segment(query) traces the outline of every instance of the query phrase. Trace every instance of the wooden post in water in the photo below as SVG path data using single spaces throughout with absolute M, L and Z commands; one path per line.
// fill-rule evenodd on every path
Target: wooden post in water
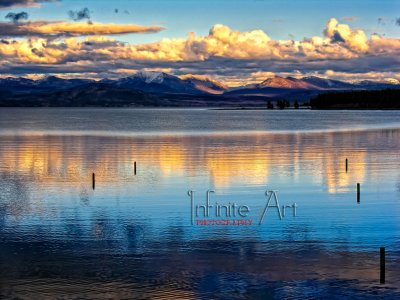
M 134 165 L 134 173 L 136 176 L 137 165 L 135 160 Z
M 345 164 L 345 168 L 347 174 L 348 171 L 348 160 L 346 157 Z
M 383 284 L 385 283 L 385 247 L 380 247 L 380 283 Z
M 357 183 L 357 202 L 360 203 L 360 183 Z
M 94 191 L 95 188 L 95 173 L 92 173 L 92 187 Z

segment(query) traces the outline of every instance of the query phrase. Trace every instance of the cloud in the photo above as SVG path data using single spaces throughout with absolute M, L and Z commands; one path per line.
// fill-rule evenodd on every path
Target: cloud
M 385 54 L 394 53 L 392 54 L 399 53 L 400 55 L 400 39 L 388 38 L 375 34 L 371 36 L 370 46 L 371 48 L 371 53 L 378 54 L 382 54 L 387 53 Z
M 345 16 L 340 19 L 343 21 L 352 22 L 358 20 L 358 17 L 356 16 Z
M 400 75 L 398 72 L 384 72 L 374 71 L 362 73 L 341 72 L 337 72 L 332 70 L 326 70 L 325 72 L 317 74 L 318 76 L 330 78 L 331 79 L 335 79 L 351 81 L 369 80 L 376 81 L 378 80 L 390 82 L 395 82 L 395 80 L 394 79 Z
M 119 34 L 142 33 L 152 33 L 161 31 L 164 28 L 157 26 L 145 26 L 130 24 L 114 24 L 92 23 L 91 24 L 80 22 L 75 23 L 63 22 L 32 21 L 34 22 L 16 23 L 18 24 L 0 22 L 0 37 L 51 37 L 91 35 L 108 35 Z
M 340 33 L 336 31 L 335 33 L 334 31 L 332 38 L 331 36 L 331 41 L 334 43 L 342 42 L 345 43 L 345 39 L 342 37 Z
M 191 74 L 213 76 L 235 85 L 245 82 L 254 82 L 273 73 L 288 76 L 301 76 L 309 74 L 323 74 L 327 70 L 331 70 L 338 77 L 345 73 L 355 74 L 352 78 L 362 78 L 361 74 L 385 74 L 394 78 L 400 73 L 400 39 L 390 38 L 375 34 L 368 38 L 364 31 L 340 23 L 334 18 L 327 22 L 323 35 L 296 40 L 274 40 L 266 32 L 257 29 L 243 32 L 232 29 L 225 25 L 217 24 L 212 27 L 208 34 L 199 36 L 190 32 L 186 38 L 164 38 L 157 42 L 144 44 L 129 44 L 100 35 L 125 32 L 128 25 L 73 23 L 58 22 L 52 23 L 28 22 L 15 24 L 11 23 L 0 23 L 0 71 L 4 73 L 41 73 L 96 74 L 100 77 L 128 75 L 142 69 L 159 70 L 168 70 L 177 75 Z M 5 39 L 12 29 L 15 34 L 10 37 L 31 37 L 28 39 Z
M 352 30 L 348 25 L 344 24 L 339 24 L 335 18 L 331 18 L 328 22 L 326 28 L 324 32 L 327 37 L 331 38 L 334 43 L 339 41 L 343 42 L 352 50 L 358 52 L 366 52 L 368 49 L 368 40 L 363 30 Z
M 367 52 L 369 48 L 369 42 L 365 34 L 362 30 L 353 30 L 347 25 L 338 23 L 336 19 L 331 19 L 328 23 L 326 28 L 324 37 L 313 37 L 299 41 L 289 40 L 272 40 L 263 30 L 254 30 L 246 32 L 235 31 L 224 25 L 220 24 L 214 25 L 210 30 L 209 34 L 205 36 L 197 36 L 193 33 L 189 33 L 188 37 L 184 39 L 173 39 L 165 38 L 156 43 L 140 45 L 132 45 L 122 51 L 136 59 L 158 60 L 171 61 L 189 61 L 193 60 L 204 61 L 212 57 L 222 57 L 236 59 L 281 60 L 288 60 L 303 61 L 321 59 L 349 59 L 357 57 L 363 53 Z
M 75 11 L 70 10 L 68 13 L 70 18 L 75 21 L 80 21 L 85 19 L 90 20 L 90 12 L 88 8 L 83 8 L 83 9 Z
M 397 18 L 395 22 L 396 25 L 399 26 L 400 26 L 400 18 Z
M 61 0 L 1 0 L 0 3 L 0 9 L 2 9 L 14 7 L 36 7 L 40 6 L 41 3 L 50 2 L 58 2 Z
M 27 20 L 29 16 L 28 13 L 24 12 L 16 13 L 9 12 L 5 17 L 5 18 L 10 20 L 11 21 L 15 23 L 19 22 L 21 20 Z

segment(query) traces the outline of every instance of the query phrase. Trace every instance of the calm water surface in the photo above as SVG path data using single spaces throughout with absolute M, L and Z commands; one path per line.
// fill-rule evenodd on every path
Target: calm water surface
M 2 109 L 0 117 L 0 298 L 23 299 L 164 299 L 250 299 L 377 298 L 400 298 L 400 112 L 392 111 L 262 111 L 86 109 Z M 247 205 L 251 208 L 247 220 L 253 220 L 252 226 L 202 226 L 191 223 L 191 204 L 186 191 L 195 190 L 195 204 L 204 205 L 207 190 L 212 188 L 211 203 Z M 277 190 L 280 205 L 297 204 L 297 216 L 293 217 L 290 209 L 281 221 L 276 209 L 269 209 L 262 225 L 257 223 L 267 201 L 266 190 Z M 386 246 L 386 285 L 379 284 L 379 249 Z M 357 204 L 356 183 L 361 183 L 361 201 Z M 96 173 L 96 189 L 92 189 L 92 173 Z M 345 169 L 346 157 L 349 161 L 348 173 Z M 137 174 L 133 174 L 136 160 Z

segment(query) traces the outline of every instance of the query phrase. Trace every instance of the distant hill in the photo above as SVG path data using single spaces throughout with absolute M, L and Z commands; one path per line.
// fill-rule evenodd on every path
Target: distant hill
M 299 79 L 298 79 L 291 77 L 284 78 L 279 76 L 275 76 L 265 80 L 256 86 L 256 88 L 270 88 L 291 89 L 318 89 L 318 87 L 306 81 Z
M 200 78 L 193 76 L 187 76 L 181 79 L 179 77 L 162 72 L 153 72 L 141 71 L 129 77 L 116 80 L 110 80 L 106 79 L 101 82 L 118 87 L 129 89 L 137 89 L 145 92 L 161 94 L 164 93 L 175 93 L 199 95 L 200 94 L 222 94 L 227 88 L 222 84 L 207 78 Z
M 355 88 L 354 84 L 349 83 L 337 80 L 326 79 L 313 76 L 309 76 L 311 77 L 306 77 L 302 78 L 302 81 L 306 82 L 318 88 L 318 89 L 322 89 L 326 90 L 326 89 L 330 90 L 331 89 L 348 89 Z
M 366 81 L 359 83 L 351 83 L 335 80 L 321 78 L 312 76 L 299 79 L 291 77 L 284 78 L 279 76 L 276 76 L 269 78 L 258 84 L 253 84 L 229 90 L 224 94 L 239 95 L 265 95 L 272 98 L 276 97 L 285 98 L 299 98 L 303 99 L 310 98 L 318 94 L 331 91 L 362 90 L 375 90 L 391 88 L 400 88 L 399 82 L 376 82 Z
M 184 76 L 183 80 L 196 89 L 196 90 L 201 91 L 205 93 L 212 94 L 222 94 L 229 89 L 228 87 L 217 81 L 204 77 L 202 78 L 194 76 Z
M 46 91 L 63 90 L 81 86 L 93 82 L 92 80 L 82 79 L 68 79 L 68 80 L 56 77 L 57 76 L 48 76 L 38 80 L 33 80 L 25 78 L 15 78 L 11 77 L 5 78 L 0 79 L 0 90 L 6 90 L 18 93 L 30 92 L 41 91 Z
M 204 92 L 196 89 L 195 86 L 183 80 L 176 76 L 161 72 L 149 72 L 141 71 L 132 76 L 109 82 L 112 86 L 128 89 L 136 89 L 141 90 L 145 92 L 152 93 L 177 93 L 196 94 L 200 94 Z
M 51 92 L 43 91 L 28 93 L 15 93 L 5 90 L 0 90 L 0 107 L 214 107 L 237 106 L 264 106 L 266 99 L 257 97 L 251 97 L 242 100 L 216 95 L 210 95 L 206 94 L 196 95 L 177 93 L 152 94 L 137 90 L 116 87 L 112 85 L 101 82 L 89 82 L 91 83 L 68 89 L 56 90 Z
M 264 106 L 266 101 L 284 99 L 290 102 L 299 101 L 306 102 L 324 93 L 365 90 L 400 89 L 400 84 L 398 80 L 382 82 L 368 81 L 352 83 L 316 77 L 315 76 L 300 78 L 274 76 L 266 79 L 259 83 L 230 88 L 215 80 L 202 76 L 187 75 L 180 77 L 161 72 L 153 72 L 141 71 L 131 76 L 118 79 L 105 79 L 98 81 L 87 79 L 65 79 L 53 76 L 49 76 L 38 80 L 23 78 L 0 78 L 0 106 L 247 106 Z
M 91 83 L 81 86 L 63 90 L 58 90 L 51 92 L 44 92 L 11 94 L 10 92 L 0 92 L 0 106 L 25 107 L 23 106 L 36 107 L 40 106 L 49 107 L 80 107 L 101 106 L 110 107 L 133 106 L 140 106 L 157 105 L 158 101 L 153 99 L 148 95 L 141 91 L 135 90 L 129 90 L 116 88 L 106 84 L 96 83 Z

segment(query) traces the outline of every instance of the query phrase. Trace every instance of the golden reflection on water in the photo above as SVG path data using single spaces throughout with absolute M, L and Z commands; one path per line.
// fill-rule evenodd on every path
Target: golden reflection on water
M 224 274 L 227 282 L 239 274 L 252 278 L 256 274 L 262 281 L 262 288 L 269 281 L 337 280 L 341 284 L 347 280 L 352 287 L 364 287 L 378 281 L 378 252 L 358 251 L 344 243 L 347 239 L 361 247 L 375 242 L 373 234 L 364 234 L 375 227 L 374 219 L 364 219 L 362 227 L 356 222 L 353 227 L 335 216 L 327 222 L 322 214 L 310 223 L 286 223 L 276 237 L 272 231 L 245 231 L 232 235 L 228 232 L 203 231 L 188 243 L 184 232 L 204 229 L 191 227 L 188 231 L 180 222 L 171 222 L 169 216 L 155 213 L 155 219 L 136 218 L 135 210 L 147 212 L 131 200 L 128 205 L 114 205 L 113 199 L 107 197 L 108 205 L 103 207 L 100 200 L 90 209 L 83 205 L 77 209 L 74 200 L 61 198 L 53 202 L 41 198 L 42 194 L 66 193 L 71 196 L 76 192 L 68 187 L 82 186 L 80 200 L 90 202 L 91 174 L 95 173 L 100 187 L 115 188 L 122 182 L 139 185 L 166 180 L 168 184 L 180 184 L 179 180 L 193 178 L 208 181 L 217 188 L 230 188 L 236 185 L 266 185 L 277 178 L 291 183 L 323 187 L 327 193 L 345 192 L 357 182 L 374 181 L 397 177 L 399 168 L 400 130 L 384 130 L 340 133 L 277 134 L 137 137 L 65 136 L 3 136 L 0 140 L 0 187 L 2 191 L 0 207 L 7 223 L 4 232 L 4 250 L 12 246 L 14 237 L 19 243 L 4 257 L 13 264 L 7 264 L 6 285 L 14 288 L 17 294 L 29 290 L 33 294 L 83 293 L 81 297 L 99 298 L 138 297 L 138 289 L 154 298 L 196 298 L 194 282 L 210 274 Z M 57 260 L 55 254 L 60 256 L 62 279 L 46 278 L 41 285 L 24 275 L 22 279 L 13 280 L 8 269 L 24 270 L 25 266 L 47 266 Z M 395 236 L 395 219 L 391 217 L 380 220 L 382 235 Z M 388 260 L 387 276 L 393 289 L 399 278 L 397 265 Z M 28 248 L 35 241 L 41 241 L 45 248 L 24 253 L 19 247 L 22 240 Z M 98 275 L 82 275 L 90 268 L 96 270 L 92 274 L 111 274 L 107 285 L 93 279 Z M 330 252 L 326 244 L 344 247 L 341 251 Z M 136 276 L 119 282 L 118 277 L 132 274 Z M 138 161 L 138 175 L 134 175 L 133 164 Z M 345 158 L 349 158 L 349 171 L 345 172 Z M 145 278 L 153 278 L 160 274 L 156 281 L 139 281 Z M 40 193 L 30 193 L 32 186 Z M 33 217 L 22 220 L 29 212 Z M 344 217 L 350 220 L 352 211 Z M 130 213 L 124 214 L 119 211 L 125 209 Z M 42 249 L 51 249 L 50 255 Z M 74 253 L 64 258 L 64 253 Z M 364 210 L 364 218 L 369 212 Z
M 173 177 L 186 177 L 207 176 L 215 187 L 229 187 L 236 184 L 265 185 L 272 176 L 285 176 L 296 181 L 302 180 L 301 175 L 309 176 L 312 183 L 326 186 L 328 193 L 340 192 L 356 182 L 364 182 L 367 173 L 373 177 L 379 175 L 378 169 L 390 167 L 391 160 L 385 162 L 385 158 L 395 158 L 399 150 L 400 130 L 379 131 L 336 133 L 268 134 L 174 137 L 165 136 L 155 137 L 109 137 L 87 136 L 4 136 L 0 142 L 0 171 L 2 175 L 23 175 L 25 179 L 40 185 L 55 185 L 61 182 L 70 186 L 91 181 L 91 173 L 96 173 L 96 179 L 111 187 L 121 181 L 134 179 L 133 168 L 134 161 L 138 161 L 138 173 L 152 173 L 152 180 Z M 349 158 L 349 173 L 345 172 L 345 158 Z

